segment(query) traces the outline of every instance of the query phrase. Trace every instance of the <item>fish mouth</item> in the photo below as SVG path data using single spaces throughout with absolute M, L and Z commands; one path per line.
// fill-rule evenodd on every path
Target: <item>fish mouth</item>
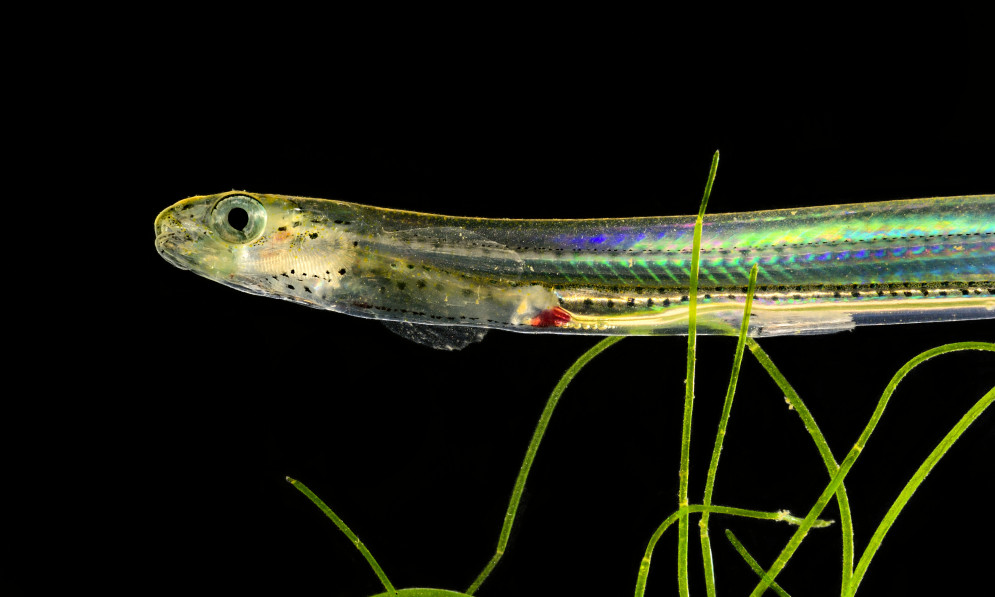
M 184 232 L 176 214 L 176 206 L 171 206 L 160 212 L 155 219 L 154 223 L 155 243 L 156 250 L 162 258 L 174 266 L 183 270 L 190 270 L 192 265 L 183 258 L 180 247 L 185 236 Z
M 173 206 L 160 213 L 154 222 L 155 244 L 157 253 L 170 264 L 182 270 L 188 270 L 213 279 L 231 274 L 231 256 L 228 248 L 212 241 L 209 235 L 198 222 L 199 214 L 196 210 L 180 214 L 185 207 L 177 208 Z
M 156 237 L 158 246 L 159 239 L 163 234 L 164 226 L 167 230 L 170 230 L 165 220 L 174 218 L 173 214 L 174 206 L 171 206 L 161 211 L 156 217 L 154 223 L 154 233 Z
M 165 232 L 158 233 L 155 240 L 156 251 L 160 254 L 161 257 L 174 266 L 183 270 L 189 270 L 190 266 L 179 257 L 177 244 L 175 241 L 175 234 L 167 228 Z

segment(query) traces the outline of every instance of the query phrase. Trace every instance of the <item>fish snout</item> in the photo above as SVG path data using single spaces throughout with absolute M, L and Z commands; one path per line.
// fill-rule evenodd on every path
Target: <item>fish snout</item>
M 156 238 L 176 232 L 180 225 L 175 213 L 174 206 L 164 210 L 157 215 L 154 224 L 154 230 Z
M 174 208 L 170 207 L 160 213 L 155 219 L 154 226 L 156 251 L 168 262 L 177 267 L 185 270 L 190 268 L 180 257 L 180 249 L 178 241 L 184 231 L 174 212 Z

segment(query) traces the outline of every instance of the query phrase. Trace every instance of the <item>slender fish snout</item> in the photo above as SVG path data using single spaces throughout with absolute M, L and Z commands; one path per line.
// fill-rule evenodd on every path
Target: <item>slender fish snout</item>
M 177 243 L 177 234 L 182 228 L 176 217 L 174 206 L 162 211 L 156 218 L 154 223 L 155 241 L 156 251 L 170 263 L 181 269 L 190 269 L 185 260 L 180 258 Z
M 171 232 L 171 227 L 169 226 L 169 222 L 173 221 L 174 216 L 172 215 L 173 207 L 169 207 L 158 214 L 154 222 L 154 232 L 157 239 L 164 234 L 167 234 Z

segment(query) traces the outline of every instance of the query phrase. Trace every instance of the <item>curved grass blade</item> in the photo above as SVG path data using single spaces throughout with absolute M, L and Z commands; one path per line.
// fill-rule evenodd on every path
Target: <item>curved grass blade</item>
M 852 597 L 856 592 L 870 563 L 873 559 L 885 536 L 903 509 L 917 489 L 940 460 L 977 417 L 995 401 L 995 387 L 992 388 L 967 412 L 934 449 L 910 479 L 888 511 L 875 531 L 857 565 L 850 585 L 845 595 Z M 995 344 L 990 344 L 985 350 L 995 351 Z
M 408 588 L 396 591 L 396 593 L 382 593 L 371 597 L 469 597 L 464 593 L 442 589 L 426 588 Z
M 715 478 L 725 436 L 745 347 L 745 341 L 748 329 L 753 298 L 755 291 L 759 265 L 755 264 L 751 268 L 742 321 L 734 357 L 734 362 L 712 453 L 712 457 L 707 475 L 703 502 L 705 506 L 710 506 L 714 487 Z M 708 527 L 710 513 L 706 512 L 702 514 L 699 524 L 703 562 L 705 571 L 706 590 L 708 597 L 715 597 L 714 573 Z
M 357 536 L 321 499 L 302 483 L 287 476 L 286 480 L 307 497 L 343 532 L 363 555 L 390 595 L 397 595 L 397 592 L 371 553 Z
M 563 392 L 579 371 L 596 356 L 612 345 L 623 339 L 621 336 L 605 337 L 575 361 L 564 374 L 553 390 L 541 415 L 535 431 L 528 447 L 519 472 L 505 516 L 495 553 L 483 570 L 468 588 L 465 593 L 472 596 L 489 575 L 501 558 L 507 545 L 527 478 L 539 446 L 554 410 Z
M 763 579 L 766 574 L 764 570 L 748 552 L 745 547 L 735 536 L 730 529 L 726 529 L 725 532 L 727 538 L 746 563 Z M 775 581 L 771 580 L 769 585 L 776 593 L 782 597 L 790 597 L 788 593 L 781 588 Z
M 766 520 L 780 521 L 795 525 L 801 524 L 807 520 L 793 516 L 785 510 L 773 512 L 722 506 L 709 506 L 694 504 L 679 509 L 668 516 L 655 531 L 648 544 L 638 572 L 635 593 L 636 597 L 644 597 L 653 552 L 659 540 L 667 529 L 676 521 L 693 513 L 708 513 L 728 515 Z M 829 520 L 814 520 L 811 526 L 817 528 L 828 527 L 834 523 Z
M 839 467 L 825 438 L 807 407 L 794 389 L 755 340 L 751 338 L 746 338 L 747 345 L 756 359 L 782 391 L 792 409 L 796 412 L 812 438 L 818 451 L 831 478 L 838 473 Z M 840 527 L 842 538 L 842 563 L 841 586 L 848 586 L 852 575 L 854 555 L 854 536 L 851 509 L 845 485 L 841 482 L 836 492 L 836 497 L 840 514 Z
M 719 160 L 719 151 L 715 151 L 713 157 L 702 200 L 694 228 L 689 289 L 687 372 L 685 383 L 685 400 L 684 404 L 679 477 L 679 493 L 678 498 L 679 508 L 688 506 L 689 460 L 690 436 L 694 397 L 694 383 L 696 352 L 696 332 L 697 328 L 696 315 L 701 236 L 704 215 L 716 174 Z M 688 580 L 688 554 L 689 520 L 686 512 L 680 519 L 678 530 L 678 585 L 680 597 L 689 597 Z
M 963 350 L 986 350 L 995 351 L 995 345 L 979 342 L 964 342 L 944 345 L 921 353 L 909 361 L 895 374 L 883 393 L 868 423 L 855 444 L 846 457 L 836 473 L 802 523 L 767 572 L 768 576 L 762 579 L 751 593 L 751 597 L 759 597 L 769 586 L 769 580 L 774 580 L 793 555 L 816 519 L 838 488 L 866 445 L 869 438 L 880 419 L 898 383 L 913 369 L 920 364 L 938 355 Z M 966 416 L 976 411 L 975 417 L 992 403 L 990 393 L 984 396 Z M 960 429 L 948 444 L 946 437 L 941 443 L 940 457 L 974 419 L 972 418 Z M 852 585 L 852 581 L 843 586 L 844 593 Z M 930 465 L 930 459 L 926 459 L 929 470 L 935 462 Z M 953 430 L 957 431 L 959 425 Z

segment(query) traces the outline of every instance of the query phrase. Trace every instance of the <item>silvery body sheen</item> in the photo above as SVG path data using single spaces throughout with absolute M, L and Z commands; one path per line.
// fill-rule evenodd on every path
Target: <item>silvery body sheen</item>
M 155 221 L 156 249 L 170 263 L 239 290 L 366 318 L 382 320 L 397 333 L 437 348 L 456 349 L 481 338 L 489 327 L 520 332 L 613 335 L 686 334 L 694 217 L 557 220 L 494 219 L 445 216 L 378 208 L 339 201 L 241 192 L 187 198 L 162 211 Z M 737 334 L 751 266 L 759 264 L 758 285 L 749 330 L 751 336 L 830 333 L 868 324 L 918 323 L 995 317 L 995 195 L 980 195 L 707 215 L 703 222 L 697 312 L 699 334 Z

